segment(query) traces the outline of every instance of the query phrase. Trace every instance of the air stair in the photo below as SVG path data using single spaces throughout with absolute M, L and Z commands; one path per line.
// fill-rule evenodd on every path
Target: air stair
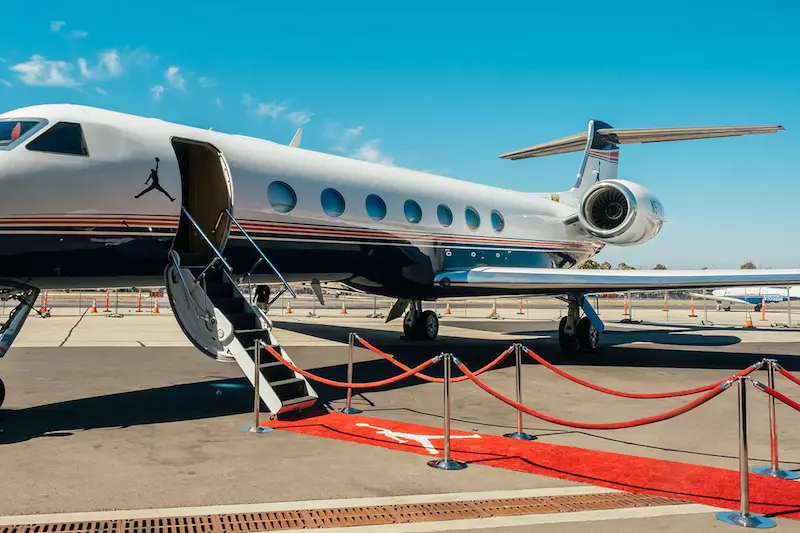
M 306 379 L 274 359 L 259 343 L 270 345 L 285 358 L 291 360 L 274 335 L 272 322 L 266 314 L 241 293 L 232 274 L 232 267 L 184 207 L 183 215 L 207 246 L 204 252 L 180 253 L 174 249 L 170 251 L 170 261 L 165 270 L 166 286 L 172 308 L 180 327 L 195 346 L 207 355 L 219 360 L 234 360 L 253 386 L 259 378 L 259 391 L 262 401 L 274 416 L 311 407 L 316 403 L 318 396 Z M 272 303 L 287 290 L 294 296 L 292 289 L 249 235 L 227 209 L 219 216 L 228 218 L 258 253 L 258 260 L 245 275 L 247 279 L 262 263 L 267 264 L 284 284 L 284 289 L 273 298 Z M 256 349 L 261 349 L 261 365 L 256 369 Z

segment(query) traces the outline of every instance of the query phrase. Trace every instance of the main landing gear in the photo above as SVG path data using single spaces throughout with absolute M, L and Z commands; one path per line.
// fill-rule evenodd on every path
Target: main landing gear
M 437 339 L 439 328 L 439 322 L 437 314 L 433 311 L 429 310 L 423 311 L 421 301 L 414 301 L 411 302 L 408 310 L 403 320 L 403 329 L 405 337 L 410 340 L 426 340 L 431 341 Z
M 584 302 L 583 296 L 569 296 L 567 300 L 568 306 L 567 316 L 563 317 L 559 323 L 558 340 L 562 352 L 571 353 L 579 351 L 584 353 L 593 352 L 599 349 L 601 332 L 592 322 L 588 316 L 580 316 L 582 306 L 589 306 L 588 302 Z

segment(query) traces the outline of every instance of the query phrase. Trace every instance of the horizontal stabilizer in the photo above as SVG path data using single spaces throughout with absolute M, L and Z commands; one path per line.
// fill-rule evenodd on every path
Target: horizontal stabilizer
M 779 125 L 761 126 L 692 127 L 682 128 L 624 129 L 608 128 L 597 129 L 594 135 L 595 139 L 601 139 L 613 145 L 626 144 L 649 143 L 725 137 L 772 133 L 785 129 Z M 500 155 L 499 158 L 514 160 L 573 152 L 582 151 L 586 148 L 589 133 L 585 132 L 560 139 Z

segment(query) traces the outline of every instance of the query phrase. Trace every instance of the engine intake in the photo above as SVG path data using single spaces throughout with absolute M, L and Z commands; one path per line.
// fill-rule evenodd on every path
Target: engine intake
M 599 182 L 586 191 L 580 201 L 578 208 L 578 219 L 586 231 L 593 236 L 606 242 L 616 244 L 637 244 L 650 239 L 658 233 L 663 223 L 663 208 L 658 200 L 642 186 L 621 180 L 605 180 Z

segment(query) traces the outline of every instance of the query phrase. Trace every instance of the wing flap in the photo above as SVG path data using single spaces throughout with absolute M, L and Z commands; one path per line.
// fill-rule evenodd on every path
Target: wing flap
M 521 290 L 531 294 L 554 295 L 574 292 L 583 293 L 609 292 L 633 290 L 652 290 L 708 288 L 739 286 L 783 286 L 800 285 L 800 270 L 595 270 L 506 267 L 478 267 L 472 269 L 445 271 L 435 275 L 435 283 L 442 286 L 463 286 L 470 289 L 481 288 L 500 293 L 505 289 L 518 294 Z

